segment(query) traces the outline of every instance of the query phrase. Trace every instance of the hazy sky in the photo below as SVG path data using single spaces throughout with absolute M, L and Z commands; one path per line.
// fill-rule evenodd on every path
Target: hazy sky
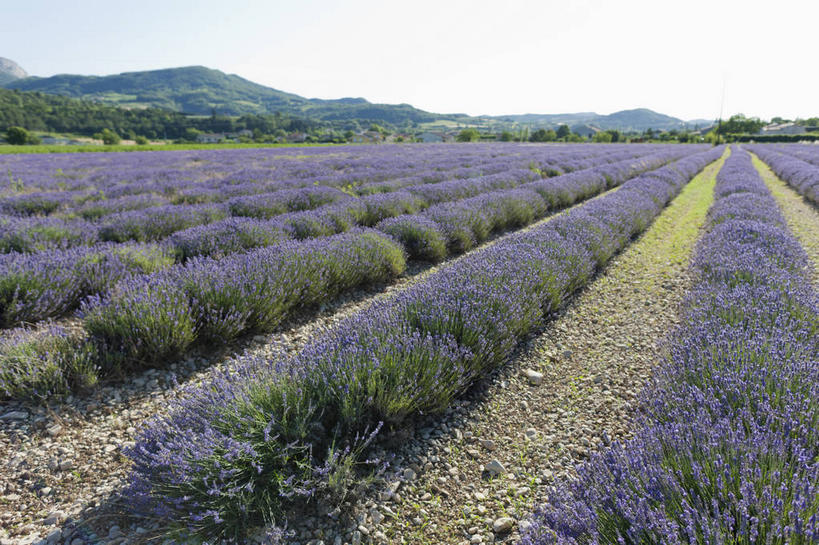
M 462 112 L 470 114 L 551 113 L 590 111 L 605 113 L 642 106 L 686 119 L 718 117 L 725 85 L 724 115 L 740 112 L 765 118 L 819 116 L 819 79 L 816 26 L 819 12 L 816 1 L 749 1 L 479 0 L 360 0 L 344 2 L 323 0 L 215 1 L 136 0 L 76 1 L 0 0 L 0 55 L 16 61 L 32 75 L 45 76 L 61 73 L 102 74 L 190 65 L 204 65 L 303 96 L 325 98 L 361 96 L 373 102 L 406 103 L 434 112 Z

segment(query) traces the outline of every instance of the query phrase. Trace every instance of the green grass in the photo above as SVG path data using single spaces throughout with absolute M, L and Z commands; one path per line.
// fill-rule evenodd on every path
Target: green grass
M 819 215 L 815 206 L 799 194 L 790 186 L 782 180 L 762 161 L 752 152 L 752 161 L 778 205 L 791 231 L 806 251 L 813 266 L 813 284 L 819 286 Z
M 687 264 L 710 206 L 713 201 L 713 192 L 716 181 L 716 176 L 728 154 L 709 165 L 693 179 L 657 218 L 653 228 L 648 230 L 640 241 L 642 248 L 651 248 L 650 254 L 642 259 L 650 259 L 659 265 L 667 261 Z M 679 214 L 680 209 L 684 210 L 683 214 Z
M 113 146 L 95 145 L 26 145 L 22 146 L 6 145 L 0 145 L 0 154 L 61 153 L 110 152 L 161 151 L 204 150 L 223 149 L 278 148 L 332 146 L 338 144 L 326 143 L 278 143 L 274 144 L 256 143 L 190 144 L 151 144 L 142 146 L 134 145 L 117 145 Z

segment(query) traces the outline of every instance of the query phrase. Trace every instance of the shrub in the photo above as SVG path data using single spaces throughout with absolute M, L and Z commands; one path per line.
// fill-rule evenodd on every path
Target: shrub
M 5 138 L 8 143 L 12 145 L 23 145 L 28 143 L 31 137 L 29 132 L 24 128 L 17 126 L 12 126 L 7 129 Z
M 356 286 L 386 280 L 402 273 L 405 265 L 402 249 L 389 239 L 373 231 L 353 231 L 342 235 L 304 242 L 289 242 L 220 260 L 206 259 L 195 259 L 178 272 L 179 285 L 187 295 L 197 315 L 197 333 L 200 341 L 207 342 L 226 340 L 250 331 L 269 331 L 277 326 L 298 307 L 318 304 Z
M 185 292 L 178 287 L 171 274 L 159 273 L 127 279 L 119 284 L 109 294 L 102 296 L 92 296 L 82 303 L 80 314 L 86 331 L 99 350 L 103 371 L 108 372 L 160 363 L 180 355 L 194 342 L 195 316 Z
M 112 214 L 105 216 L 99 230 L 99 238 L 104 241 L 124 242 L 130 240 L 142 242 L 159 240 L 177 231 L 198 225 L 210 223 L 227 217 L 229 211 L 222 205 L 204 204 L 202 205 L 178 206 L 171 205 L 155 207 Z
M 91 387 L 97 381 L 94 349 L 82 339 L 68 333 L 65 329 L 54 326 L 48 326 L 38 330 L 18 329 L 6 333 L 0 340 L 0 397 L 11 398 L 30 398 L 49 399 L 53 396 L 66 392 L 71 388 Z
M 446 240 L 440 228 L 434 221 L 419 215 L 406 215 L 386 219 L 378 223 L 374 228 L 389 235 L 401 243 L 411 259 L 427 261 L 436 263 L 444 259 L 447 254 Z
M 181 262 L 196 256 L 222 257 L 242 251 L 268 246 L 291 239 L 289 230 L 278 224 L 267 221 L 249 218 L 229 218 L 206 225 L 198 226 L 173 233 L 166 241 L 173 249 Z
M 94 247 L 44 251 L 33 254 L 8 254 L 0 256 L 0 325 L 5 327 L 23 322 L 33 322 L 48 318 L 61 316 L 78 306 L 82 298 L 88 295 L 105 293 L 119 281 L 132 275 L 149 273 L 169 267 L 174 262 L 168 251 L 156 246 L 144 245 L 121 245 L 102 244 Z

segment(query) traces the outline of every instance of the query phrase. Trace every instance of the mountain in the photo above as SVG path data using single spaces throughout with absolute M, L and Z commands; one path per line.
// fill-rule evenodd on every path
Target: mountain
M 16 80 L 28 77 L 28 73 L 12 60 L 6 58 L 0 57 L 0 86 L 10 83 Z
M 473 117 L 462 114 L 441 114 L 424 111 L 407 104 L 374 104 L 361 97 L 350 97 L 331 100 L 311 99 L 255 83 L 239 76 L 200 66 L 195 66 L 126 73 L 105 76 L 59 75 L 44 78 L 28 76 L 12 62 L 0 59 L 9 63 L 15 75 L 0 84 L 6 88 L 60 95 L 133 109 L 158 108 L 194 115 L 209 116 L 213 113 L 231 116 L 250 114 L 279 114 L 328 123 L 338 128 L 366 127 L 373 122 L 398 128 L 421 127 L 428 130 L 451 130 L 460 126 L 471 126 L 494 131 L 519 128 L 526 125 L 531 128 L 554 127 L 560 124 L 574 125 L 590 125 L 604 129 L 641 132 L 647 129 L 662 130 L 679 129 L 707 123 L 692 123 L 643 108 L 602 115 L 592 112 L 557 114 L 533 114 Z
M 553 126 L 561 124 L 572 125 L 587 123 L 601 116 L 593 112 L 580 112 L 578 113 L 552 114 L 534 114 L 530 113 L 515 115 L 487 116 L 497 120 L 523 124 L 529 124 L 539 126 Z
M 695 119 L 686 121 L 686 124 L 690 127 L 696 127 L 703 128 L 712 126 L 716 124 L 716 119 L 707 119 L 701 118 L 699 119 Z
M 642 132 L 648 129 L 663 130 L 682 129 L 688 127 L 693 127 L 693 124 L 674 117 L 658 113 L 646 108 L 639 108 L 615 112 L 607 115 L 603 115 L 592 112 L 587 112 L 560 114 L 532 114 L 497 116 L 491 116 L 495 119 L 538 126 L 554 126 L 559 124 L 576 125 L 591 125 L 603 129 L 614 129 L 626 132 L 634 131 Z M 704 126 L 708 123 L 702 122 L 699 126 Z
M 373 104 L 362 98 L 343 98 L 335 100 L 309 99 L 252 82 L 238 76 L 200 66 L 187 67 L 127 73 L 105 76 L 60 75 L 45 78 L 33 77 L 15 80 L 5 84 L 7 88 L 41 92 L 97 101 L 129 108 L 157 107 L 197 115 L 209 115 L 214 112 L 224 115 L 265 114 L 277 113 L 301 116 L 327 121 L 357 119 L 364 119 L 400 125 L 446 119 L 452 117 L 429 113 L 405 104 L 395 105 Z

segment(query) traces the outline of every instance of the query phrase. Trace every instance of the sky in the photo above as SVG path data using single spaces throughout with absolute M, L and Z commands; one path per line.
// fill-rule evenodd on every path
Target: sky
M 97 75 L 202 64 L 258 83 L 311 98 L 363 97 L 377 103 L 406 103 L 431 112 L 482 115 L 594 111 L 603 114 L 639 106 L 684 119 L 725 117 L 737 113 L 769 119 L 819 116 L 819 72 L 816 68 L 816 23 L 819 19 L 819 3 L 811 1 L 631 0 L 403 0 L 273 0 L 197 1 L 0 0 L 0 56 L 14 60 L 31 75 L 46 76 L 62 73 Z

